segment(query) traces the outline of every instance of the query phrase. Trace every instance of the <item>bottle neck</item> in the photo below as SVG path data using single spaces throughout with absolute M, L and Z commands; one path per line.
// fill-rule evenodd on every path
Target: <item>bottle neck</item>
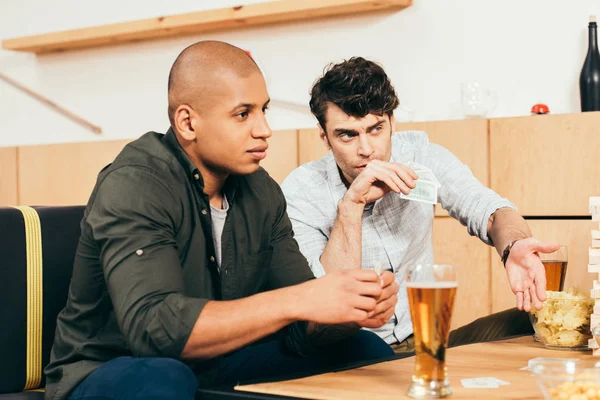
M 589 52 L 598 52 L 597 37 L 597 23 L 593 22 L 588 24 L 590 25 L 588 26 L 589 30 Z

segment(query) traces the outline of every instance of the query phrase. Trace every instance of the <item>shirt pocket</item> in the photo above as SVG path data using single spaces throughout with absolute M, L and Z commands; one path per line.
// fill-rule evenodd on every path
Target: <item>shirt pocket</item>
M 271 262 L 273 254 L 273 248 L 268 249 L 255 254 L 246 255 L 244 262 L 244 280 L 243 284 L 244 290 L 244 296 L 249 296 L 267 290 L 268 284 L 269 271 L 271 267 Z

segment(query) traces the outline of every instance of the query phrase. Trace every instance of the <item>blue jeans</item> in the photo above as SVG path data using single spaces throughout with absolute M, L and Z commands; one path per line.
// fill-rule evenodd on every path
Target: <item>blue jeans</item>
M 316 354 L 306 357 L 296 355 L 286 350 L 281 341 L 271 341 L 246 347 L 222 357 L 218 363 L 219 377 L 215 385 L 235 384 L 242 381 L 267 381 L 288 375 L 310 375 L 354 363 L 383 359 L 394 355 L 392 349 L 376 335 L 370 332 L 362 330 L 354 335 L 324 348 Z M 198 385 L 196 376 L 188 366 L 177 360 L 166 358 L 149 358 L 119 357 L 104 364 L 92 372 L 70 395 L 69 400 L 140 399 L 193 399 Z

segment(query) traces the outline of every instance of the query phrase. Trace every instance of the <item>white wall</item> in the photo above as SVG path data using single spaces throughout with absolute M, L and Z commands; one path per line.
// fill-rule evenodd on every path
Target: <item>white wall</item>
M 460 103 L 460 82 L 476 80 L 498 92 L 498 104 L 491 117 L 528 115 L 532 105 L 539 102 L 547 103 L 553 113 L 579 112 L 578 79 L 587 48 L 587 21 L 590 14 L 600 15 L 600 0 L 512 0 L 414 0 L 413 6 L 401 11 L 225 32 L 41 56 L 0 50 L 0 70 L 103 128 L 100 137 L 0 81 L 0 146 L 134 138 L 149 130 L 164 131 L 168 126 L 166 111 L 166 83 L 170 65 L 185 46 L 201 39 L 219 39 L 252 50 L 264 67 L 272 98 L 307 103 L 309 88 L 327 63 L 358 55 L 380 61 L 394 82 L 402 104 L 414 109 L 414 120 L 463 119 Z M 183 0 L 166 2 L 162 0 L 112 0 L 92 1 L 70 0 L 0 0 L 0 39 L 150 17 L 260 2 L 256 0 Z M 315 123 L 312 116 L 274 106 L 268 114 L 273 129 L 312 127 Z

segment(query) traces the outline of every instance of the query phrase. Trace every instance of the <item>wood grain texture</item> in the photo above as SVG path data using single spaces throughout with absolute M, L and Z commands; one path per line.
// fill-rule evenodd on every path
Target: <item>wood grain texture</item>
M 585 290 L 591 289 L 594 276 L 587 271 L 588 259 L 588 251 L 592 229 L 597 229 L 597 225 L 588 220 L 528 220 L 533 236 L 542 241 L 557 242 L 568 247 L 568 257 L 567 272 L 564 286 L 565 290 L 575 285 Z M 508 283 L 506 273 L 498 255 L 495 251 L 492 257 L 492 311 L 496 312 L 515 307 L 516 301 Z
M 324 156 L 328 153 L 328 150 L 320 137 L 318 128 L 313 128 L 311 129 L 301 129 L 298 131 L 299 155 L 299 165 L 302 165 L 308 162 L 316 160 Z
M 600 167 L 598 152 L 600 145 L 600 111 L 576 114 L 532 116 L 528 117 L 495 119 L 490 120 L 490 139 L 491 187 L 500 194 L 510 199 L 523 215 L 556 216 L 588 215 L 588 197 L 600 194 L 600 180 L 598 174 Z
M 0 147 L 0 206 L 4 206 L 17 205 L 18 201 L 18 186 L 17 181 L 18 177 L 17 158 L 17 147 Z
M 86 204 L 97 179 L 97 175 L 103 167 L 112 162 L 121 150 L 130 140 L 109 141 L 62 144 L 18 147 L 19 187 L 19 205 L 75 205 Z
M 412 5 L 412 0 L 286 0 L 284 1 L 274 1 L 160 17 L 71 30 L 10 39 L 5 39 L 2 43 L 3 48 L 9 50 L 43 53 L 95 47 L 130 42 L 224 30 L 279 23 L 287 23 L 295 21 L 369 12 L 381 10 L 398 10 Z
M 446 359 L 450 383 L 454 393 L 450 398 L 455 400 L 492 399 L 539 400 L 544 399 L 531 372 L 519 369 L 526 366 L 529 360 L 536 357 L 579 358 L 591 363 L 597 361 L 589 352 L 578 352 L 549 350 L 534 342 L 530 336 L 498 342 L 483 343 L 452 348 L 448 350 Z M 363 400 L 368 399 L 389 400 L 410 399 L 406 395 L 414 368 L 414 357 L 374 364 L 341 372 L 323 374 L 300 379 L 269 383 L 238 386 L 234 389 L 241 391 L 320 400 Z M 462 387 L 460 380 L 474 377 L 493 377 L 511 383 L 494 389 L 469 389 Z
M 420 130 L 424 131 L 428 134 L 430 142 L 438 144 L 444 147 L 453 153 L 458 159 L 469 167 L 476 178 L 485 186 L 489 187 L 488 123 L 486 119 L 470 119 L 466 120 L 446 121 L 403 123 L 396 123 L 396 131 L 407 130 Z M 441 216 L 449 215 L 448 213 L 438 205 L 436 208 L 436 215 Z
M 465 227 L 451 217 L 436 217 L 433 226 L 433 234 L 435 263 L 451 264 L 457 267 L 459 285 L 452 320 L 452 329 L 462 326 L 476 319 L 491 314 L 491 294 L 490 247 L 486 245 L 477 238 L 469 235 Z
M 274 131 L 272 137 L 268 139 L 269 147 L 267 151 L 267 157 L 261 162 L 261 166 L 272 176 L 274 180 L 281 184 L 285 178 L 298 166 L 298 131 L 293 130 L 287 131 Z

